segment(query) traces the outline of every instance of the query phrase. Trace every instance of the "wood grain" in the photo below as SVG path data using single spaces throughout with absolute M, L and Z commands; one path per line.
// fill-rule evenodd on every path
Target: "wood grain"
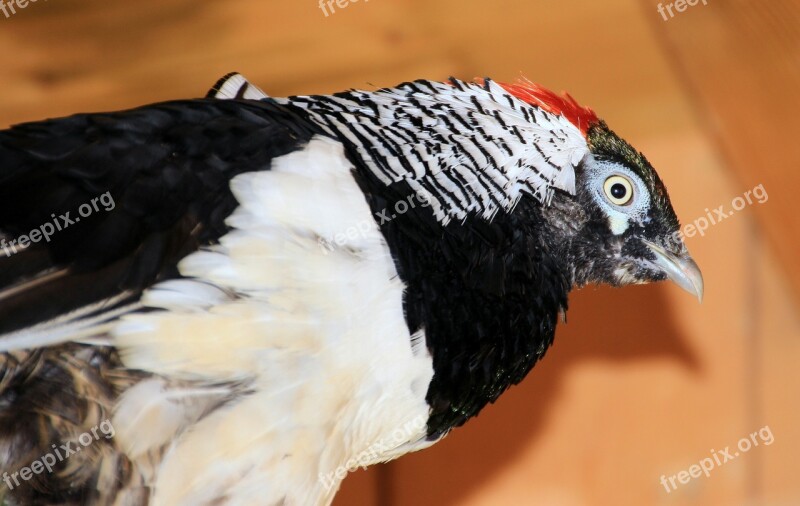
M 793 0 L 773 0 L 769 2 L 755 2 L 744 0 L 726 0 L 697 6 L 665 22 L 660 18 L 650 17 L 656 33 L 663 42 L 674 66 L 698 112 L 698 118 L 718 144 L 731 168 L 736 172 L 743 192 L 761 184 L 768 190 L 770 203 L 755 209 L 761 227 L 774 245 L 794 285 L 796 295 L 800 295 L 800 263 L 796 260 L 800 245 L 800 222 L 795 193 L 800 186 L 800 2 Z M 655 1 L 647 0 L 644 4 L 655 9 Z
M 509 81 L 522 74 L 551 88 L 568 90 L 581 102 L 593 107 L 615 130 L 648 156 L 667 184 L 678 215 L 687 223 L 762 183 L 770 195 L 767 203 L 751 206 L 687 242 L 706 278 L 706 300 L 702 306 L 671 285 L 585 290 L 572 294 L 568 323 L 558 328 L 555 345 L 530 376 L 479 416 L 433 448 L 349 477 L 336 505 L 492 505 L 499 504 L 590 505 L 662 505 L 799 504 L 800 494 L 795 465 L 800 447 L 800 374 L 800 324 L 794 292 L 800 284 L 800 264 L 796 260 L 800 227 L 794 193 L 800 186 L 800 94 L 800 7 L 797 1 L 708 0 L 664 22 L 654 0 L 495 0 L 361 0 L 325 17 L 315 0 L 233 0 L 222 2 L 182 0 L 52 0 L 35 3 L 0 24 L 0 126 L 79 112 L 125 108 L 156 101 L 201 96 L 220 75 L 236 69 L 273 95 L 316 93 L 396 84 L 409 79 L 486 76 Z M 658 482 L 662 474 L 671 475 L 768 423 L 776 440 L 668 494 Z

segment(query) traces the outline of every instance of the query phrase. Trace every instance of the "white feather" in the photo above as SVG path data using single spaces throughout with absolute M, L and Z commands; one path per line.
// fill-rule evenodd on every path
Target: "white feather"
M 195 299 L 198 307 L 208 310 L 195 312 L 152 312 L 125 316 L 111 333 L 126 365 L 168 377 L 213 383 L 248 378 L 253 392 L 208 414 L 185 430 L 179 429 L 187 416 L 161 401 L 144 407 L 150 396 L 143 391 L 125 398 L 127 412 L 160 413 L 159 434 L 130 450 L 137 454 L 173 437 L 160 466 L 152 505 L 200 505 L 224 497 L 225 504 L 251 504 L 254 496 L 263 504 L 328 504 L 339 483 L 335 471 L 354 467 L 354 459 L 382 440 L 379 453 L 367 455 L 371 462 L 386 460 L 427 445 L 424 425 L 412 421 L 427 420 L 429 409 L 424 397 L 434 371 L 421 332 L 412 338 L 404 320 L 402 297 L 404 288 L 397 275 L 389 250 L 354 179 L 341 143 L 325 138 L 314 138 L 305 149 L 276 160 L 271 171 L 242 174 L 230 183 L 240 206 L 228 222 L 234 228 L 213 251 L 194 252 L 179 265 L 183 275 L 221 290 L 199 299 L 196 285 L 157 285 L 145 297 L 150 307 L 174 306 L 176 299 L 165 292 L 188 291 L 193 295 L 179 296 L 181 307 Z M 337 234 L 360 223 L 365 233 L 343 234 L 327 251 L 320 247 L 318 238 Z M 220 300 L 219 293 L 246 293 L 238 300 Z M 414 426 L 413 430 L 396 439 L 396 430 Z M 330 487 L 319 476 L 331 476 Z
M 196 388 L 167 385 L 166 380 L 159 378 L 151 378 L 140 382 L 123 393 L 118 400 L 113 417 L 117 443 L 130 458 L 137 459 L 151 451 L 156 451 L 197 420 L 210 405 L 233 393 L 230 388 Z
M 216 88 L 210 92 L 210 96 L 220 99 L 235 99 L 244 87 L 244 92 L 240 98 L 255 100 L 260 100 L 269 97 L 263 91 L 248 81 L 245 77 L 240 74 L 236 73 L 225 78 L 222 82 L 218 84 Z
M 131 292 L 123 292 L 115 296 L 77 309 L 36 325 L 12 332 L 0 335 L 0 353 L 24 349 L 32 349 L 50 346 L 69 341 L 90 340 L 101 337 L 107 333 L 109 323 L 121 315 L 136 310 L 142 306 L 137 302 L 126 305 L 110 310 L 104 309 L 113 306 L 131 296 Z

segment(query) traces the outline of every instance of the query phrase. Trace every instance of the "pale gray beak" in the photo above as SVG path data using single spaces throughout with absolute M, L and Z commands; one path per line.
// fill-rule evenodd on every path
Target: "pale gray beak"
M 642 240 L 646 244 L 656 256 L 655 261 L 651 261 L 653 265 L 666 274 L 669 279 L 688 292 L 697 296 L 700 302 L 702 302 L 704 287 L 702 274 L 698 266 L 692 258 L 687 254 L 679 256 L 668 251 L 664 248 L 650 241 Z

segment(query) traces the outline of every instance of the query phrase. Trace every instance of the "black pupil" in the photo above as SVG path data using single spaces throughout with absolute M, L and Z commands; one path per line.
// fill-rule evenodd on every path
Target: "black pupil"
M 620 200 L 624 198 L 627 194 L 627 189 L 622 183 L 616 183 L 611 186 L 610 191 L 611 195 L 616 199 Z

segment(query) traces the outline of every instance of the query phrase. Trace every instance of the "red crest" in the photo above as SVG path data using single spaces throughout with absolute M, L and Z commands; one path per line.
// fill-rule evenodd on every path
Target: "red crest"
M 510 94 L 527 103 L 540 108 L 553 114 L 563 116 L 580 130 L 585 137 L 589 129 L 593 124 L 598 123 L 599 119 L 592 109 L 579 105 L 575 99 L 566 93 L 560 95 L 528 80 L 522 80 L 515 84 L 497 83 Z

